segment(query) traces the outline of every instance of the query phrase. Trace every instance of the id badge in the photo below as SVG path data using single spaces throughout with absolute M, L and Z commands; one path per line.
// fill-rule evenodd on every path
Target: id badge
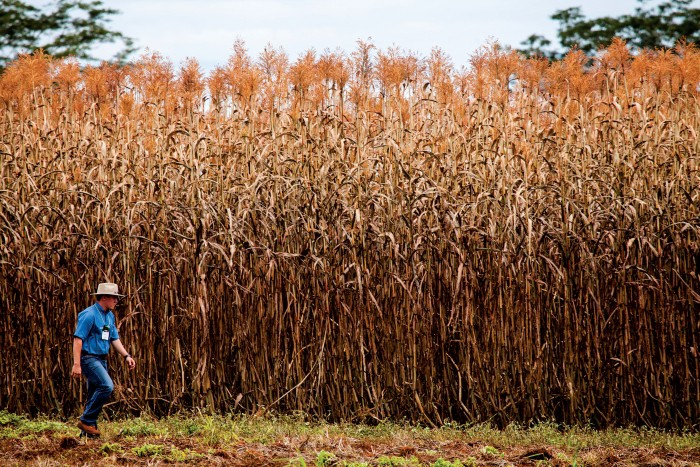
M 109 340 L 109 327 L 108 325 L 104 325 L 102 331 L 102 340 Z

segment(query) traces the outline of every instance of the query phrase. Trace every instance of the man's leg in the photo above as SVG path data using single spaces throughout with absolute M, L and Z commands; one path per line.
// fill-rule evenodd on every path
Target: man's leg
M 81 366 L 83 374 L 87 378 L 88 384 L 88 397 L 86 403 L 85 410 L 80 419 L 82 423 L 96 428 L 98 415 L 109 398 L 113 391 L 113 383 L 108 373 L 106 361 L 93 356 L 85 356 L 81 358 Z
M 93 384 L 92 385 L 88 379 L 86 379 L 87 383 L 87 387 L 86 402 L 91 400 L 95 391 L 97 387 L 97 385 Z M 81 429 L 81 436 L 89 436 L 91 437 L 98 436 L 93 434 L 89 434 L 81 428 L 83 428 L 83 427 L 79 426 Z M 93 425 L 95 429 L 99 431 L 97 427 L 96 423 Z M 80 422 L 83 423 L 81 418 Z
M 87 387 L 86 402 L 90 400 L 92 398 L 96 388 L 97 388 L 97 385 L 93 384 L 91 384 L 89 379 L 86 378 L 87 383 Z M 81 365 L 82 367 L 82 363 L 81 361 Z

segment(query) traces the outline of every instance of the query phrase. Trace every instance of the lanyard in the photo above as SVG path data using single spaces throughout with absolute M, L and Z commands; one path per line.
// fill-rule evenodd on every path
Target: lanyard
M 97 314 L 101 316 L 102 325 L 97 327 L 101 332 L 107 324 L 108 326 L 109 324 L 109 320 L 108 315 L 109 311 L 107 309 L 107 312 L 104 316 L 101 310 L 96 303 L 93 306 L 97 312 Z

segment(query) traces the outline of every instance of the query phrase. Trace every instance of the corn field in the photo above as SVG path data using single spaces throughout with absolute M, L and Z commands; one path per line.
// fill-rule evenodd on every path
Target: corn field
M 133 373 L 114 355 L 110 363 L 117 388 L 107 413 L 172 413 L 188 408 L 256 413 L 301 411 L 330 420 L 406 419 L 426 424 L 489 421 L 496 425 L 543 420 L 598 426 L 631 425 L 697 429 L 700 418 L 700 91 L 700 52 L 691 45 L 633 54 L 618 40 L 593 61 L 576 51 L 557 63 L 525 58 L 491 43 L 472 54 L 469 67 L 457 68 L 439 48 L 425 57 L 360 41 L 354 51 L 308 52 L 292 62 L 281 49 L 269 48 L 253 59 L 239 41 L 227 63 L 205 75 L 193 58 L 177 68 L 157 53 L 147 53 L 129 66 L 81 66 L 37 53 L 12 62 L 0 79 L 0 407 L 16 412 L 76 414 L 85 388 L 70 379 L 72 337 L 78 312 L 90 305 L 97 282 L 114 281 L 127 294 L 115 311 L 123 343 L 138 362 Z

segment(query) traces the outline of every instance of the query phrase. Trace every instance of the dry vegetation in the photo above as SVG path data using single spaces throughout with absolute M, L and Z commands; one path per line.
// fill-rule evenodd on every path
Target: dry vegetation
M 70 341 L 76 318 L 98 281 L 113 280 L 129 293 L 116 312 L 122 336 L 139 365 L 132 375 L 115 359 L 116 398 L 110 408 L 118 412 L 170 413 L 192 406 L 224 411 L 302 411 L 329 419 L 355 421 L 405 417 L 422 423 L 553 420 L 565 423 L 697 428 L 700 410 L 700 162 L 698 154 L 700 53 L 691 46 L 631 56 L 623 43 L 614 43 L 592 66 L 576 51 L 559 63 L 525 59 L 493 45 L 474 53 L 469 69 L 457 70 L 439 49 L 426 58 L 391 49 L 383 51 L 361 42 L 354 52 L 307 53 L 292 64 L 281 50 L 269 49 L 253 60 L 239 42 L 227 64 L 205 77 L 194 60 L 177 71 L 158 54 L 147 54 L 130 67 L 80 67 L 39 54 L 19 58 L 0 78 L 0 406 L 16 412 L 76 412 L 81 386 L 70 382 Z

